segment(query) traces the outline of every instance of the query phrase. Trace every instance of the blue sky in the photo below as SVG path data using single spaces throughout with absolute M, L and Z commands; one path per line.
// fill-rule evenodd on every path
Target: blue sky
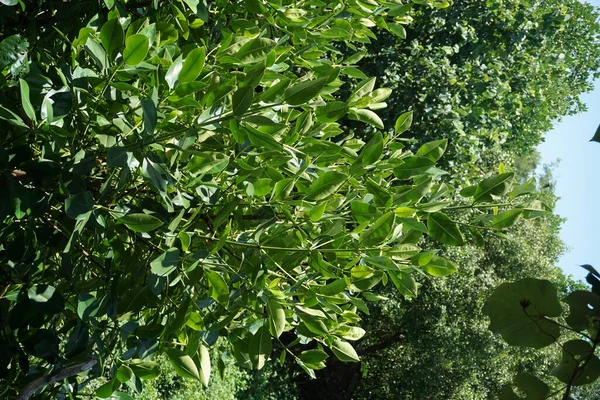
M 567 219 L 561 230 L 561 237 L 570 249 L 559 261 L 559 266 L 567 273 L 578 279 L 584 279 L 587 272 L 577 265 L 590 264 L 600 270 L 600 242 L 598 241 L 597 230 L 600 226 L 600 213 L 598 213 L 597 205 L 600 198 L 600 186 L 596 180 L 597 174 L 600 170 L 600 143 L 589 142 L 600 122 L 600 79 L 595 84 L 595 90 L 580 97 L 588 107 L 588 111 L 579 115 L 564 118 L 545 138 L 545 142 L 538 147 L 542 157 L 542 163 L 550 163 L 559 159 L 561 160 L 553 175 L 556 182 L 555 192 L 560 197 L 555 212 Z M 591 4 L 600 7 L 600 0 L 592 0 Z

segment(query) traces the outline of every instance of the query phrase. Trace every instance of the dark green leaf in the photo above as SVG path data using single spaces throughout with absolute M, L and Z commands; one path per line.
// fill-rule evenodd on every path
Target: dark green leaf
M 232 98 L 232 111 L 233 115 L 237 117 L 241 116 L 252 106 L 254 95 L 254 88 L 251 86 L 245 86 L 237 89 Z
M 275 299 L 269 299 L 267 305 L 270 321 L 270 325 L 272 334 L 277 338 L 283 333 L 286 325 L 286 317 L 284 309 L 282 305 Z
M 250 356 L 252 363 L 254 369 L 258 370 L 262 369 L 265 364 L 265 362 L 269 359 L 272 347 L 272 340 L 268 329 L 263 325 L 250 339 L 248 347 L 248 352 Z
M 412 275 L 406 272 L 400 271 L 388 271 L 388 274 L 393 283 L 401 294 L 406 297 L 416 297 L 417 295 L 418 288 L 417 284 Z
M 134 213 L 126 215 L 117 217 L 117 221 L 124 224 L 133 231 L 142 233 L 151 231 L 163 225 L 162 221 L 155 217 L 150 215 L 139 213 Z
M 507 228 L 513 226 L 519 219 L 522 213 L 522 209 L 512 209 L 514 210 L 509 210 L 501 213 L 495 216 L 492 222 L 492 227 L 500 229 Z
M 336 101 L 328 103 L 322 107 L 318 107 L 315 111 L 316 118 L 319 122 L 323 122 L 327 123 L 336 121 L 345 115 L 348 110 L 348 107 L 346 103 L 339 101 Z
M 430 168 L 434 166 L 435 162 L 427 158 L 412 156 L 403 159 L 403 164 L 401 164 L 394 169 L 394 175 L 399 179 L 404 180 L 427 172 Z
M 433 161 L 437 161 L 441 158 L 445 151 L 448 143 L 447 139 L 441 139 L 443 140 L 438 140 L 426 143 L 420 147 L 415 156 L 423 157 L 427 158 Z
M 236 58 L 240 60 L 244 64 L 251 64 L 260 62 L 264 61 L 276 45 L 276 42 L 271 39 L 266 38 L 262 37 L 258 37 L 245 43 L 239 50 L 236 55 Z
M 556 376 L 562 383 L 571 383 L 575 386 L 590 384 L 597 380 L 600 376 L 600 359 L 594 355 L 594 350 L 590 344 L 584 340 L 570 340 L 562 345 L 562 359 L 559 365 L 552 371 L 552 375 Z M 577 368 L 581 369 L 573 376 Z
M 148 134 L 152 134 L 153 133 L 157 123 L 157 112 L 156 107 L 153 101 L 148 99 L 146 99 L 141 102 L 143 112 L 144 126 L 144 132 Z
M 73 219 L 77 219 L 92 210 L 93 204 L 93 199 L 91 194 L 89 191 L 85 191 L 85 192 L 72 196 L 66 199 L 65 204 L 65 211 L 68 216 Z
M 117 52 L 122 48 L 123 44 L 124 34 L 123 29 L 120 23 L 118 18 L 114 18 L 107 21 L 102 27 L 100 33 L 100 37 L 102 44 L 105 49 L 107 54 L 111 60 L 115 57 Z
M 284 100 L 291 105 L 301 105 L 306 103 L 317 95 L 318 95 L 321 90 L 327 82 L 327 78 L 323 77 L 315 80 L 310 81 L 306 81 L 292 86 L 285 90 Z
M 459 246 L 464 245 L 464 239 L 459 229 L 457 224 L 446 215 L 440 212 L 436 212 L 429 214 L 427 222 L 429 235 L 442 243 L 453 246 Z
M 128 364 L 133 371 L 136 376 L 141 379 L 148 379 L 148 380 L 156 378 L 160 373 L 159 369 L 158 364 L 152 361 L 133 360 Z
M 229 289 L 223 277 L 219 273 L 209 270 L 204 271 L 207 278 L 212 289 L 212 298 L 216 300 L 223 305 L 227 305 L 229 298 Z
M 557 317 L 561 315 L 562 309 L 558 300 L 556 287 L 550 281 L 526 278 L 513 283 L 504 283 L 497 287 L 486 303 L 483 310 L 485 314 L 489 316 L 491 321 L 489 330 L 502 335 L 503 339 L 510 345 L 540 348 L 553 343 L 557 340 L 560 334 L 560 327 L 553 322 L 547 320 L 548 317 Z

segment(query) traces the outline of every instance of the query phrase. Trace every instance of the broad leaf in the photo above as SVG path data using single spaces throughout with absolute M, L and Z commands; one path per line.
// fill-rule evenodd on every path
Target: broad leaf
M 307 198 L 313 200 L 322 200 L 336 193 L 338 190 L 345 182 L 348 179 L 346 175 L 336 171 L 326 171 L 319 176 L 311 185 L 306 195 Z
M 179 249 L 175 248 L 171 248 L 164 252 L 150 263 L 151 272 L 158 276 L 167 276 L 172 273 L 176 269 L 179 262 L 180 253 Z
M 166 353 L 177 374 L 184 378 L 190 378 L 200 380 L 200 375 L 197 367 L 194 362 L 192 358 L 184 352 L 180 350 L 176 349 L 168 349 Z
M 442 243 L 453 246 L 459 246 L 464 245 L 464 239 L 456 223 L 443 213 L 439 212 L 436 212 L 429 214 L 427 221 L 429 235 Z
M 361 234 L 359 242 L 363 245 L 368 246 L 378 245 L 384 242 L 389 236 L 392 232 L 394 226 L 395 218 L 395 212 L 388 212 L 377 219 L 370 228 L 365 231 Z
M 504 283 L 497 287 L 486 303 L 483 310 L 485 314 L 489 316 L 491 321 L 489 329 L 502 335 L 503 339 L 510 345 L 540 348 L 553 343 L 557 340 L 560 334 L 560 327 L 552 321 L 548 321 L 548 317 L 557 317 L 561 315 L 562 309 L 558 300 L 555 286 L 550 281 L 526 278 L 513 283 Z
M 552 371 L 552 375 L 556 376 L 561 382 L 566 383 L 570 382 L 575 386 L 590 384 L 596 381 L 600 376 L 600 359 L 594 353 L 594 349 L 586 340 L 570 340 L 562 345 L 562 359 L 559 365 Z M 576 369 L 578 370 L 575 374 Z
M 315 80 L 307 81 L 294 85 L 285 90 L 284 101 L 291 105 L 301 105 L 306 103 L 319 94 L 321 90 L 327 82 L 327 78 L 323 77 Z
M 183 64 L 180 72 L 178 78 L 179 84 L 190 82 L 194 81 L 200 74 L 204 66 L 206 55 L 206 51 L 204 47 L 200 47 L 191 51 L 187 56 Z
M 149 48 L 149 41 L 147 36 L 142 34 L 135 34 L 128 37 L 126 41 L 125 49 L 123 53 L 123 59 L 126 64 L 132 66 L 138 65 L 140 63 L 144 60 L 148 52 Z
M 126 225 L 130 229 L 135 232 L 143 233 L 152 231 L 163 225 L 163 222 L 159 219 L 153 216 L 146 214 L 137 213 L 129 214 L 117 217 L 117 221 Z
M 330 347 L 333 352 L 340 361 L 347 362 L 359 362 L 360 360 L 355 350 L 351 344 L 343 340 L 338 338 L 334 338 L 332 343 Z

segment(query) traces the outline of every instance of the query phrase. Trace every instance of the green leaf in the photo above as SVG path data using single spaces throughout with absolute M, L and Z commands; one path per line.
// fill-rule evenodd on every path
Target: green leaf
M 411 110 L 399 116 L 395 123 L 395 127 L 394 130 L 397 135 L 399 135 L 406 131 L 411 127 L 413 119 L 413 111 Z
M 360 360 L 355 350 L 351 344 L 343 340 L 338 338 L 334 338 L 330 347 L 333 352 L 340 361 L 347 362 L 359 362 Z
M 464 245 L 464 239 L 459 229 L 457 224 L 446 215 L 440 212 L 435 212 L 430 214 L 429 215 L 427 221 L 429 235 L 442 243 L 452 246 L 459 246 Z
M 429 274 L 433 276 L 438 277 L 446 276 L 452 274 L 456 271 L 456 266 L 450 261 L 442 257 L 437 256 L 433 255 L 429 262 L 422 266 L 423 270 Z
M 374 112 L 370 110 L 366 109 L 351 109 L 349 115 L 349 119 L 355 120 L 366 123 L 380 129 L 384 129 L 384 124 L 380 117 Z
M 415 156 L 423 157 L 427 158 L 433 161 L 436 161 L 440 159 L 444 153 L 447 147 L 447 143 L 448 143 L 447 139 L 441 139 L 443 140 L 438 140 L 426 143 L 420 147 Z
M 251 86 L 243 86 L 245 87 L 238 88 L 232 97 L 232 112 L 234 116 L 239 117 L 243 115 L 252 105 L 254 97 L 254 88 Z
M 359 102 L 361 100 L 371 94 L 375 86 L 376 80 L 375 76 L 362 81 L 358 84 L 356 86 L 348 100 L 348 104 L 352 105 Z
M 369 246 L 378 245 L 384 242 L 389 236 L 393 230 L 395 219 L 395 212 L 388 212 L 380 217 L 372 224 L 370 228 L 363 232 L 360 237 L 359 241 L 362 245 Z
M 489 329 L 495 333 L 499 333 L 508 344 L 515 346 L 522 346 L 540 348 L 553 343 L 557 340 L 560 334 L 559 326 L 546 318 L 550 317 L 557 317 L 561 315 L 562 311 L 557 295 L 557 290 L 550 281 L 526 278 L 513 283 L 504 283 L 497 287 L 485 304 L 483 310 L 485 314 L 489 316 L 491 321 Z
M 180 72 L 178 78 L 179 84 L 190 82 L 194 81 L 201 73 L 205 63 L 206 51 L 204 47 L 200 47 L 191 51 L 187 56 L 183 64 Z
M 235 56 L 243 64 L 251 64 L 265 61 L 270 52 L 276 47 L 276 42 L 269 38 L 259 37 L 244 43 Z
M 182 57 L 183 56 L 179 56 L 170 66 L 166 73 L 165 77 L 165 81 L 167 82 L 169 89 L 173 89 L 178 82 L 178 78 L 183 66 Z
M 119 384 L 120 383 L 116 380 L 112 380 L 105 383 L 98 388 L 95 393 L 96 397 L 103 399 L 111 397 L 116 387 L 118 388 Z
M 262 369 L 268 359 L 269 359 L 272 348 L 272 340 L 268 330 L 264 325 L 249 339 L 248 351 L 254 369 L 258 370 Z
M 488 178 L 480 182 L 477 186 L 475 193 L 473 197 L 475 202 L 486 201 L 492 201 L 494 196 L 501 196 L 507 193 L 510 189 L 513 181 L 514 173 L 510 172 L 494 176 L 495 177 Z
M 594 328 L 594 321 L 600 314 L 600 296 L 589 291 L 577 290 L 569 294 L 563 301 L 569 305 L 569 314 L 566 319 L 567 324 L 576 331 L 583 331 Z
M 556 376 L 562 383 L 571 383 L 575 386 L 590 384 L 596 381 L 600 376 L 600 359 L 594 355 L 594 349 L 586 340 L 570 340 L 562 345 L 562 358 L 560 364 L 552 371 L 552 375 Z M 574 379 L 572 377 L 578 367 L 583 367 L 575 375 Z
M 33 121 L 36 121 L 35 111 L 31 103 L 30 96 L 30 92 L 28 83 L 23 79 L 19 79 L 20 89 L 21 100 L 23 108 L 28 118 Z
M 327 296 L 333 296 L 344 291 L 346 289 L 347 285 L 346 280 L 343 278 L 339 278 L 334 281 L 319 288 L 319 293 L 320 293 Z
M 141 379 L 145 379 L 150 380 L 155 378 L 159 376 L 160 370 L 157 363 L 152 361 L 146 361 L 135 359 L 130 362 L 129 366 L 133 371 L 136 376 Z
M 339 101 L 335 101 L 326 104 L 325 106 L 316 108 L 315 113 L 316 119 L 320 122 L 326 123 L 335 122 L 346 114 L 348 110 L 348 107 L 346 103 Z
M 142 62 L 145 58 L 148 52 L 149 48 L 149 40 L 147 36 L 142 34 L 135 34 L 128 37 L 126 41 L 125 49 L 123 53 L 123 61 L 128 65 L 133 66 L 137 65 Z
M 307 81 L 292 86 L 285 90 L 284 99 L 288 104 L 293 105 L 301 105 L 306 104 L 310 100 L 316 96 L 326 84 L 328 78 L 324 77 L 315 80 Z
M 403 25 L 393 23 L 389 23 L 388 25 L 387 23 L 390 32 L 391 32 L 402 39 L 406 39 L 406 31 Z
M 199 348 L 200 370 L 201 381 L 206 388 L 208 386 L 211 374 L 211 361 L 209 351 L 205 346 L 201 344 Z
M 102 27 L 100 33 L 100 39 L 103 46 L 108 56 L 111 60 L 115 57 L 117 52 L 122 48 L 123 44 L 124 34 L 123 29 L 120 23 L 118 18 L 114 18 L 107 21 Z
M 93 199 L 91 194 L 89 191 L 87 191 L 71 196 L 65 200 L 65 212 L 70 218 L 74 219 L 78 219 L 85 214 L 92 210 L 93 206 Z
M 284 308 L 276 299 L 269 299 L 267 303 L 267 308 L 269 315 L 269 319 L 271 330 L 275 338 L 279 338 L 284 331 L 286 324 L 286 317 L 285 313 Z
M 192 358 L 184 352 L 178 349 L 167 349 L 166 353 L 177 374 L 184 378 L 191 378 L 195 379 L 200 380 L 200 375 L 197 367 L 194 362 Z
M 171 248 L 164 252 L 150 263 L 151 272 L 159 276 L 167 276 L 173 272 L 176 269 L 179 262 L 180 253 L 179 249 L 175 248 Z
M 513 226 L 519 219 L 522 213 L 522 209 L 514 209 L 512 210 L 508 210 L 497 215 L 493 219 L 492 223 L 492 227 L 500 229 L 507 228 Z
M 418 175 L 425 173 L 434 166 L 435 162 L 427 158 L 412 156 L 403 159 L 403 163 L 398 166 L 394 168 L 394 174 L 398 179 L 405 180 Z
M 401 294 L 406 297 L 411 298 L 417 296 L 418 286 L 411 274 L 401 271 L 388 271 L 388 274 L 393 283 Z
M 223 305 L 227 305 L 229 298 L 229 289 L 223 277 L 219 273 L 205 269 L 204 273 L 207 278 L 212 289 L 211 297 Z
M 151 135 L 154 131 L 157 123 L 157 112 L 156 107 L 153 101 L 148 99 L 144 99 L 141 103 L 143 113 L 144 127 L 144 132 Z
M 299 358 L 306 366 L 312 369 L 320 369 L 324 367 L 324 362 L 328 357 L 327 353 L 320 349 L 309 349 L 311 350 L 306 350 L 299 354 Z
M 116 217 L 117 221 L 126 225 L 130 229 L 135 232 L 143 233 L 145 232 L 149 232 L 163 225 L 163 222 L 159 219 L 153 216 L 145 214 L 139 213 L 133 213 L 127 215 Z
M 123 366 L 119 367 L 116 373 L 116 377 L 121 383 L 125 383 L 129 381 L 130 381 L 134 374 L 132 369 L 126 365 L 121 365 Z
M 383 138 L 381 132 L 375 132 L 372 137 L 370 141 L 363 147 L 361 154 L 361 159 L 364 165 L 371 165 L 378 161 L 382 154 L 383 150 Z
M 340 187 L 344 184 L 347 179 L 346 175 L 336 171 L 327 171 L 322 174 L 311 184 L 309 189 L 305 197 L 312 200 L 322 200 L 336 193 Z

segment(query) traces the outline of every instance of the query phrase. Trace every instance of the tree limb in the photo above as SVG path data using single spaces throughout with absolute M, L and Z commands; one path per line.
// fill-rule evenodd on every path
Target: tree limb
M 97 363 L 97 359 L 91 359 L 84 362 L 67 367 L 48 375 L 43 376 L 34 380 L 25 386 L 16 398 L 16 400 L 27 400 L 38 390 L 46 386 L 51 384 L 81 373 L 92 368 Z

